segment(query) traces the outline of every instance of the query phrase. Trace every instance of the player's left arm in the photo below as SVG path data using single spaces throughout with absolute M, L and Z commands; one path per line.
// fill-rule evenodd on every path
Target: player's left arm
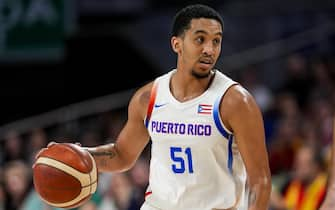
M 269 207 L 269 202 L 271 190 L 271 177 L 265 141 L 265 134 L 262 114 L 252 95 L 249 92 L 239 85 L 234 85 L 228 90 L 221 103 L 221 116 L 224 122 L 233 133 L 239 150 L 246 167 L 248 177 L 249 193 L 249 210 L 267 210 Z

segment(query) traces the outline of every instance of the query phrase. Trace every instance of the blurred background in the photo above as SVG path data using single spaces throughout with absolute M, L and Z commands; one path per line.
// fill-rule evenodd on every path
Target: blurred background
M 273 192 L 271 196 L 271 210 L 288 209 L 300 210 L 317 209 L 324 196 L 331 144 L 335 96 L 335 0 L 306 1 L 272 0 L 224 0 L 193 1 L 189 0 L 42 0 L 0 0 L 0 191 L 0 210 L 55 210 L 41 201 L 32 187 L 31 167 L 35 154 L 51 140 L 79 142 L 86 146 L 93 146 L 113 141 L 127 119 L 127 107 L 130 97 L 137 88 L 175 67 L 176 57 L 170 47 L 170 31 L 173 17 L 177 10 L 190 3 L 204 3 L 218 10 L 224 18 L 225 24 L 222 54 L 216 66 L 224 73 L 238 81 L 252 93 L 263 112 L 273 183 Z M 151 151 L 148 146 L 132 170 L 122 174 L 101 174 L 98 190 L 87 204 L 79 210 L 138 210 L 144 199 L 144 193 L 148 179 L 148 165 Z

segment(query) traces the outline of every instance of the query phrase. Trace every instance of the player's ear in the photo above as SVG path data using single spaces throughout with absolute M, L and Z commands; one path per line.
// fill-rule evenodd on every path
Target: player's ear
M 171 38 L 171 45 L 174 52 L 179 53 L 180 51 L 180 39 L 179 41 L 178 37 L 174 36 Z

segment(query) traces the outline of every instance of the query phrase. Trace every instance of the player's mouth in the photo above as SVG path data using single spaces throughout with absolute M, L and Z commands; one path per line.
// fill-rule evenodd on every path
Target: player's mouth
M 200 67 L 204 69 L 206 69 L 211 68 L 214 62 L 213 61 L 211 58 L 202 58 L 204 59 L 200 59 L 199 64 L 200 62 Z

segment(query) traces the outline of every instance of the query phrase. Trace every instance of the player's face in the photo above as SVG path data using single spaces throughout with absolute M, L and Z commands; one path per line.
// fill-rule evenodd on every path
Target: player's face
M 185 33 L 184 38 L 182 41 L 182 46 L 180 55 L 179 59 L 182 59 L 182 62 L 186 68 L 191 70 L 192 75 L 198 78 L 204 78 L 208 76 L 213 68 L 219 56 L 221 51 L 222 35 L 222 29 L 221 25 L 218 21 L 211 19 L 202 18 L 198 19 L 194 19 L 191 21 L 190 28 Z

